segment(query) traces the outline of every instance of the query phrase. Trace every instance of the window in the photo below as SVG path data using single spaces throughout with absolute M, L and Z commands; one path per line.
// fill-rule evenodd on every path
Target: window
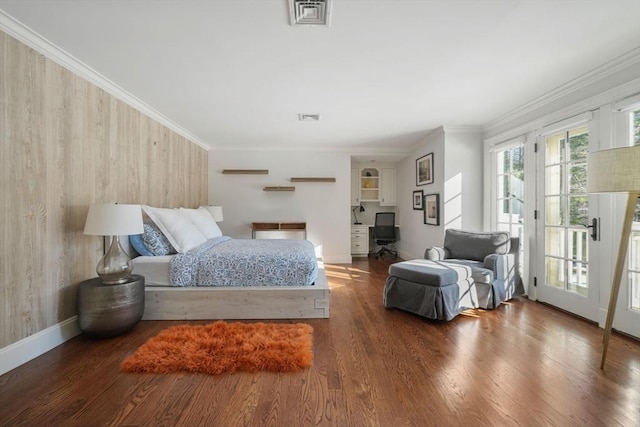
M 631 131 L 633 136 L 632 138 L 634 145 L 640 145 L 640 110 L 636 110 L 631 113 L 631 118 L 630 122 L 632 126 L 632 130 Z
M 519 259 L 520 272 L 522 276 L 523 262 L 523 247 L 524 230 L 523 226 L 524 214 L 524 156 L 525 152 L 523 143 L 496 152 L 496 168 L 495 172 L 496 180 L 496 206 L 495 225 L 498 230 L 503 231 L 508 231 L 512 237 L 520 237 Z

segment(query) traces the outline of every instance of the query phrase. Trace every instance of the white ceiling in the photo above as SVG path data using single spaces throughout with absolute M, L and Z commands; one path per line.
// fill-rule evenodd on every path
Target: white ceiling
M 330 27 L 290 27 L 286 0 L 145 0 L 64 0 L 0 0 L 0 9 L 55 44 L 193 134 L 213 148 L 326 148 L 365 153 L 380 150 L 406 151 L 432 129 L 442 125 L 481 126 L 604 63 L 640 46 L 640 0 L 385 0 L 372 1 L 334 0 Z M 320 113 L 320 122 L 299 122 L 298 113 Z

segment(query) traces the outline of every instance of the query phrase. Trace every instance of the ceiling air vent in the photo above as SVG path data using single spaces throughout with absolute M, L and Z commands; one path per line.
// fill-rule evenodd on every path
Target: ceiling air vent
M 320 115 L 318 114 L 304 114 L 300 113 L 302 114 L 298 114 L 299 121 L 319 121 L 320 119 Z
M 330 12 L 332 0 L 289 0 L 290 25 L 294 26 L 301 25 L 322 25 L 329 26 L 330 20 Z

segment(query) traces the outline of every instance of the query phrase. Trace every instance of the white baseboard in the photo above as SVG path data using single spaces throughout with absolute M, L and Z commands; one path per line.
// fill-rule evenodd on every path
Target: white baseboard
M 47 352 L 61 344 L 80 334 L 81 332 L 78 326 L 77 316 L 74 316 L 57 324 L 1 349 L 0 350 L 0 376 L 15 368 Z

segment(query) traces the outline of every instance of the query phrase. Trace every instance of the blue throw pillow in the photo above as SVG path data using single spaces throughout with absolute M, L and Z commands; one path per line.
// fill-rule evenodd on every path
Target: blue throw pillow
M 131 245 L 140 255 L 145 256 L 155 256 L 146 246 L 143 240 L 143 234 L 129 236 L 129 241 Z
M 166 237 L 155 224 L 144 224 L 144 232 L 142 236 L 143 241 L 148 250 L 152 252 L 156 256 L 176 254 L 177 252 Z

